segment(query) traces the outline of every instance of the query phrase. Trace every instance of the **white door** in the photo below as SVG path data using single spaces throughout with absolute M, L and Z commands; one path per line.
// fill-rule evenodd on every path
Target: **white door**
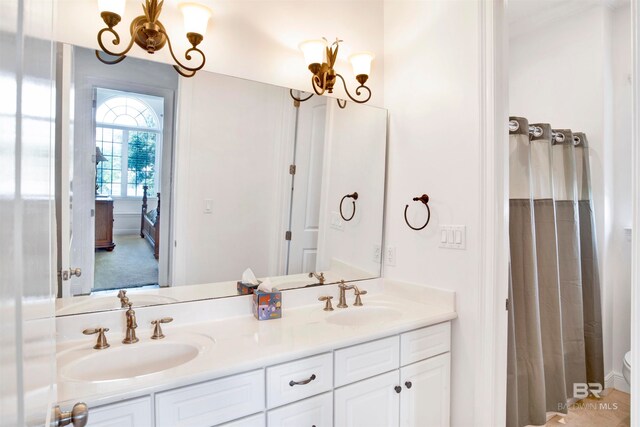
M 400 426 L 405 427 L 444 427 L 449 425 L 450 391 L 450 353 L 447 353 L 400 368 L 400 377 L 402 389 L 400 401 Z
M 395 388 L 399 386 L 399 375 L 398 370 L 393 371 L 334 390 L 335 425 L 341 427 L 371 427 L 376 426 L 393 427 L 399 425 L 399 417 L 400 395 Z
M 318 427 L 329 427 L 333 425 L 333 397 L 331 391 L 318 396 L 307 399 L 279 408 L 269 411 L 267 415 L 268 423 L 268 427 L 300 427 L 302 426 L 309 427 L 313 426 Z
M 296 141 L 294 153 L 295 174 L 292 178 L 292 194 L 290 226 L 291 236 L 287 274 L 295 274 L 316 271 L 316 263 L 322 177 L 326 114 L 326 98 L 315 96 L 301 104 L 298 110 L 298 117 L 296 133 Z
M 55 2 L 28 2 L 9 0 L 1 2 L 3 35 L 0 39 L 0 83 L 3 87 L 0 120 L 0 210 L 2 253 L 0 262 L 0 426 L 41 426 L 49 422 L 52 408 L 57 399 L 56 374 L 55 320 L 54 316 L 56 276 L 55 249 L 51 243 L 55 236 L 53 164 L 55 101 L 55 47 L 52 41 L 53 7 Z M 39 37 L 27 36 L 26 31 L 37 28 Z

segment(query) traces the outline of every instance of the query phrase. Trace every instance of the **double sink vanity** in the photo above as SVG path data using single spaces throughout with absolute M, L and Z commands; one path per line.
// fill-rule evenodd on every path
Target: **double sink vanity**
M 251 295 L 136 308 L 134 314 L 136 343 L 124 344 L 123 339 L 131 337 L 131 308 L 58 317 L 58 396 L 63 408 L 80 401 L 89 405 L 89 426 L 317 426 L 448 426 L 449 414 L 450 349 L 450 321 L 456 317 L 454 292 L 380 279 L 351 282 L 360 289 L 362 306 L 355 306 L 354 292 L 344 289 L 346 307 L 325 311 L 327 295 L 338 301 L 339 284 L 284 291 L 282 318 L 260 322 L 250 314 Z M 95 350 L 97 335 L 86 336 L 82 331 L 102 329 L 109 347 Z M 162 326 L 160 339 L 156 328 L 161 319 L 167 320 Z

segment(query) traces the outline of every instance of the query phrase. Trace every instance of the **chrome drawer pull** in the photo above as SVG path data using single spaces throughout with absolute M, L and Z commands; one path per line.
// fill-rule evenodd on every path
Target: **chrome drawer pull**
M 304 385 L 308 384 L 312 381 L 316 379 L 316 375 L 314 374 L 312 374 L 310 378 L 305 380 L 299 381 L 298 382 L 294 381 L 293 380 L 289 382 L 289 385 L 292 387 L 296 385 Z

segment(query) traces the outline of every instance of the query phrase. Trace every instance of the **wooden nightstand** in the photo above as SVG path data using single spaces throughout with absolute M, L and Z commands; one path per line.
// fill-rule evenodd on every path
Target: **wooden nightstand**
M 115 248 L 115 244 L 113 241 L 113 199 L 108 196 L 96 196 L 95 203 L 95 249 L 106 249 L 111 252 Z

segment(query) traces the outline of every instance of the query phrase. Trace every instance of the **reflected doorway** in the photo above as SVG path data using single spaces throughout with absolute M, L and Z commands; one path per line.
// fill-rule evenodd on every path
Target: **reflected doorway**
M 162 170 L 162 141 L 164 98 L 132 92 L 97 87 L 95 91 L 96 106 L 94 119 L 96 155 L 95 214 L 95 265 L 92 292 L 135 287 L 158 287 L 158 262 L 160 242 L 160 186 Z

